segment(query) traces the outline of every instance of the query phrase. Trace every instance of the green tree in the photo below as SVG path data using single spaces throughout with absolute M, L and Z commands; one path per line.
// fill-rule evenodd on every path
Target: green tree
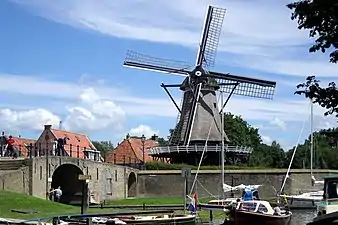
M 105 159 L 108 153 L 114 149 L 114 148 L 113 144 L 109 141 L 92 141 L 93 144 L 98 151 L 100 151 L 102 157 Z
M 169 141 L 163 138 L 164 137 L 159 137 L 157 140 L 159 146 L 161 147 L 168 146 L 169 145 Z
M 319 104 L 322 107 L 327 109 L 327 110 L 324 115 L 330 115 L 332 114 L 338 117 L 338 90 L 335 83 L 331 82 L 327 88 L 323 88 L 319 86 L 320 81 L 315 78 L 315 76 L 309 76 L 304 83 L 297 85 L 297 89 L 299 89 L 294 93 L 299 95 L 303 95 L 307 98 L 312 99 L 313 103 Z
M 251 157 L 250 155 L 249 165 L 254 166 L 270 167 L 277 168 L 281 168 L 285 167 L 286 155 L 286 154 L 282 148 L 281 148 L 280 144 L 275 141 L 274 141 L 269 145 L 265 144 L 261 144 L 253 151 Z
M 237 116 L 230 113 L 225 113 L 224 116 L 224 130 L 230 141 L 230 144 L 233 145 L 244 146 L 256 148 L 259 146 L 262 140 L 258 132 L 258 129 L 253 127 L 244 120 L 241 116 Z
M 337 137 L 338 129 L 337 128 L 333 129 L 323 129 L 318 132 L 314 132 L 314 144 L 313 142 L 314 149 L 314 153 L 313 168 L 324 169 L 338 169 L 338 163 L 336 159 L 338 158 Z M 311 146 L 310 139 L 310 135 L 304 142 L 304 143 L 299 145 L 293 161 L 292 168 L 310 168 L 310 154 L 311 156 L 310 147 Z M 295 148 L 295 147 L 287 152 L 288 163 L 290 162 L 292 154 Z
M 324 52 L 328 49 L 333 51 L 330 54 L 330 62 L 337 63 L 338 59 L 338 2 L 333 0 L 302 0 L 287 5 L 288 8 L 292 10 L 291 20 L 298 19 L 298 29 L 309 29 L 309 37 L 316 37 L 315 42 L 309 50 L 311 52 L 315 52 L 319 50 Z M 309 76 L 306 81 L 306 82 L 297 86 L 299 90 L 295 93 L 303 95 L 308 98 L 313 99 L 315 103 L 327 109 L 325 115 L 332 114 L 338 115 L 338 91 L 334 82 L 332 82 L 326 87 L 321 87 L 319 84 L 319 80 L 316 80 L 314 76 Z
M 288 4 L 287 7 L 292 10 L 291 20 L 298 19 L 298 29 L 309 29 L 309 37 L 316 37 L 315 42 L 313 46 L 308 50 L 311 52 L 315 52 L 319 50 L 324 53 L 327 49 L 333 50 L 330 54 L 330 61 L 336 63 L 338 59 L 338 2 L 334 0 L 303 0 Z

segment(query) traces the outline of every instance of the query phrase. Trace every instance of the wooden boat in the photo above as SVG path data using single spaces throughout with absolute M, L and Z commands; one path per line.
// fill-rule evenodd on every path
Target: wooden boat
M 149 216 L 123 216 L 115 217 L 119 220 L 122 221 L 126 224 L 133 224 L 138 225 L 142 224 L 147 225 L 178 225 L 176 224 L 183 225 L 196 225 L 196 216 L 194 215 L 176 215 L 172 214 L 174 215 L 169 215 Z
M 245 201 L 239 202 L 236 208 L 230 214 L 231 219 L 234 225 L 248 225 L 246 224 L 255 225 L 289 225 L 291 222 L 291 217 L 292 213 L 288 211 L 284 211 L 272 208 L 269 202 L 265 201 L 257 200 L 253 200 L 249 201 Z

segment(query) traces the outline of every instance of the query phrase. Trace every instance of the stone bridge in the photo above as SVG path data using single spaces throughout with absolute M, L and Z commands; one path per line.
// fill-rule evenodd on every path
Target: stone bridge
M 42 198 L 46 198 L 46 194 L 47 190 L 60 186 L 63 191 L 63 196 L 61 200 L 64 203 L 79 204 L 81 200 L 81 192 L 83 183 L 78 178 L 78 174 L 91 175 L 91 179 L 89 182 L 89 188 L 95 201 L 100 202 L 107 200 L 130 197 L 136 196 L 136 187 L 138 170 L 128 167 L 77 158 L 54 156 L 52 157 L 40 157 L 20 159 L 0 159 L 0 188 L 4 190 L 10 190 L 25 193 Z

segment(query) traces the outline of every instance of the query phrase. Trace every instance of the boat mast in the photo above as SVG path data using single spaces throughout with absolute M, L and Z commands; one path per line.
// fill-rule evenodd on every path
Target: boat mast
M 311 114 L 310 127 L 311 131 L 310 138 L 310 166 L 311 182 L 313 178 L 313 155 L 314 151 L 313 140 L 313 102 L 311 98 Z M 312 181 L 311 183 L 313 183 Z
M 225 183 L 224 178 L 224 166 L 225 160 L 224 137 L 224 114 L 223 107 L 222 107 L 224 103 L 223 102 L 223 93 L 221 90 L 221 108 L 222 106 L 221 113 L 221 138 L 222 142 L 221 159 L 221 183 L 222 199 L 224 199 L 225 195 L 223 188 L 223 184 Z

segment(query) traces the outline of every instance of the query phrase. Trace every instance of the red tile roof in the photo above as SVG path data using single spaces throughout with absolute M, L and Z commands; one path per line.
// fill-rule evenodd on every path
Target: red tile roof
M 120 164 L 126 163 L 126 164 L 143 162 L 143 144 L 141 139 L 139 138 L 128 138 L 130 139 L 126 139 L 122 142 L 114 149 L 108 154 L 106 158 L 106 162 Z M 148 154 L 148 150 L 149 148 L 158 146 L 158 142 L 153 140 L 146 140 L 144 144 L 144 154 L 145 162 L 153 161 L 153 158 Z
M 34 145 L 36 142 L 36 140 L 31 139 L 27 139 L 19 137 L 13 137 L 14 143 L 14 147 L 21 152 L 21 156 L 26 157 L 28 156 L 28 150 L 27 148 L 31 143 L 34 147 Z
M 66 142 L 65 149 L 69 155 L 74 157 L 81 158 L 85 158 L 84 152 L 82 152 L 86 149 L 87 150 L 97 150 L 90 140 L 86 135 L 77 133 L 74 133 L 62 130 L 54 129 L 50 129 L 52 133 L 55 137 L 57 139 L 66 137 Z

